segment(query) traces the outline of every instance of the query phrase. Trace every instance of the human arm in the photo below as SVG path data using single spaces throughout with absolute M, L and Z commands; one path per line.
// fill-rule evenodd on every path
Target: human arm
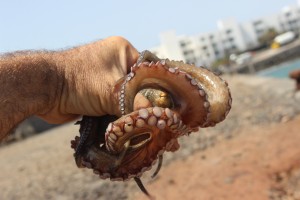
M 89 44 L 67 50 L 55 52 L 40 51 L 38 52 L 17 52 L 5 55 L 0 57 L 0 139 L 4 138 L 15 126 L 26 118 L 32 115 L 37 115 L 42 118 L 51 123 L 63 123 L 75 119 L 80 115 L 100 116 L 106 114 L 115 114 L 118 112 L 117 101 L 117 97 L 113 92 L 113 87 L 117 81 L 126 74 L 130 66 L 133 65 L 138 57 L 138 53 L 134 47 L 126 40 L 120 37 L 111 37 L 106 39 Z

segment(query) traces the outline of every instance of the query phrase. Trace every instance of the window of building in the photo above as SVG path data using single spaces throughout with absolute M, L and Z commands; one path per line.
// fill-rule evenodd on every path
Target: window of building
M 180 46 L 183 47 L 187 46 L 191 43 L 190 40 L 181 40 L 180 42 Z
M 287 17 L 288 17 L 292 14 L 290 12 L 286 12 L 285 15 Z
M 190 64 L 194 64 L 196 61 L 196 60 L 193 56 L 193 58 L 186 59 L 186 62 Z
M 186 56 L 192 54 L 194 54 L 194 51 L 192 50 L 185 50 L 187 51 L 183 51 L 183 54 Z
M 256 32 L 257 35 L 261 35 L 264 31 L 263 29 L 257 29 Z
M 234 40 L 235 39 L 231 37 L 227 39 L 229 40 L 228 41 L 232 43 Z
M 254 26 L 258 26 L 263 23 L 262 22 L 261 20 L 256 20 L 258 21 L 254 21 L 253 24 Z
M 187 46 L 186 45 L 186 43 L 184 42 L 180 42 L 180 46 L 183 47 Z
M 230 34 L 232 31 L 233 30 L 230 29 L 226 30 L 226 34 Z

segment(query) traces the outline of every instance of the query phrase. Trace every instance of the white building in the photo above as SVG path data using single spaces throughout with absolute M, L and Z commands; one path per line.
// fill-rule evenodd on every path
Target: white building
M 269 16 L 262 17 L 252 21 L 242 23 L 238 23 L 235 19 L 220 20 L 217 24 L 217 30 L 212 32 L 191 36 L 177 36 L 174 30 L 166 32 L 160 34 L 161 45 L 150 49 L 153 52 L 162 58 L 167 58 L 178 60 L 182 60 L 189 63 L 194 63 L 197 65 L 208 66 L 214 61 L 232 53 L 237 53 L 246 51 L 255 48 L 259 46 L 258 38 L 268 30 L 273 27 L 279 34 L 288 31 L 293 31 L 299 34 L 300 26 L 300 2 L 298 6 L 292 6 L 283 8 L 279 13 Z

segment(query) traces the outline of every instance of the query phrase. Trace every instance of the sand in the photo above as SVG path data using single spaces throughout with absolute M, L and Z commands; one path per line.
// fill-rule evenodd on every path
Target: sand
M 164 163 L 161 171 L 155 179 L 150 178 L 151 172 L 145 173 L 142 179 L 146 187 L 157 200 L 180 199 L 192 200 L 205 199 L 223 200 L 246 199 L 272 199 L 276 200 L 293 199 L 300 199 L 300 97 L 299 93 L 294 93 L 294 82 L 286 80 L 269 79 L 245 76 L 226 77 L 232 90 L 233 100 L 233 108 L 227 119 L 216 127 L 202 130 L 187 137 L 180 138 L 181 149 L 174 153 L 165 153 L 164 158 Z M 147 199 L 139 190 L 134 181 L 122 182 L 112 182 L 108 180 L 102 181 L 88 169 L 78 169 L 75 164 L 69 142 L 78 134 L 78 126 L 68 124 L 38 135 L 4 146 L 0 148 L 0 200 L 45 199 L 71 200 L 88 199 L 107 199 L 111 200 L 128 199 Z
M 285 199 L 300 199 L 300 130 L 300 115 L 297 118 L 287 123 L 244 130 L 246 132 L 233 139 L 221 143 L 215 147 L 202 152 L 198 152 L 182 160 L 178 160 L 163 168 L 157 180 L 152 183 L 148 184 L 148 190 L 158 199 L 181 199 L 196 200 L 200 199 L 231 200 L 252 200 Z M 135 199 L 147 199 L 140 193 Z

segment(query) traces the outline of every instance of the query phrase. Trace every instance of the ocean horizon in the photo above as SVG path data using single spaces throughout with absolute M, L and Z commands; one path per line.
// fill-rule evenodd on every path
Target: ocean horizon
M 294 70 L 299 69 L 300 71 L 300 58 L 292 60 L 279 64 L 280 65 L 275 65 L 271 67 L 261 71 L 257 72 L 257 75 L 260 76 L 268 77 L 281 78 L 289 78 L 289 72 Z

